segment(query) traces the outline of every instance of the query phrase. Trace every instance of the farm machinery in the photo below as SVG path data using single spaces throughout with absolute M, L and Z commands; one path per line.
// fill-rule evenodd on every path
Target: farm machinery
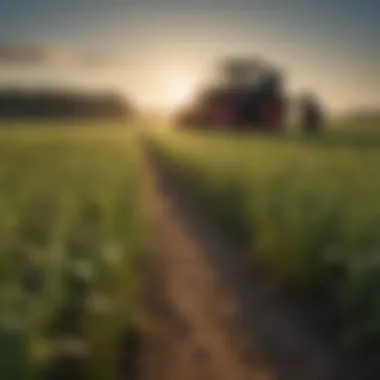
M 294 107 L 294 103 L 286 92 L 284 84 L 284 76 L 280 70 L 262 61 L 247 59 L 229 59 L 218 65 L 216 78 L 213 84 L 206 85 L 199 93 L 192 105 L 179 113 L 177 120 L 180 127 L 193 129 L 244 130 L 256 129 L 270 131 L 279 131 L 284 129 L 290 109 Z M 295 106 L 299 112 L 302 129 L 307 133 L 314 133 L 320 130 L 323 120 L 322 109 L 316 97 L 310 94 L 303 94 Z
M 286 110 L 286 101 L 283 85 L 283 77 L 280 71 L 264 63 L 255 60 L 243 59 L 233 59 L 221 63 L 217 69 L 217 75 L 215 83 L 202 89 L 192 105 L 179 113 L 178 120 L 181 127 L 188 128 L 237 130 L 252 129 L 281 130 L 284 125 Z

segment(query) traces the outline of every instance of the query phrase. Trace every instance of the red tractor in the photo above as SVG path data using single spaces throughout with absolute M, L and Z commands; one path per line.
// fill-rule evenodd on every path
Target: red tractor
M 278 130 L 282 129 L 285 121 L 286 103 L 284 95 L 282 75 L 276 70 L 271 68 L 267 65 L 251 60 L 232 60 L 224 62 L 219 68 L 220 78 L 217 85 L 203 90 L 195 103 L 194 107 L 180 115 L 179 121 L 182 126 L 198 126 L 202 128 L 236 130 L 253 129 Z

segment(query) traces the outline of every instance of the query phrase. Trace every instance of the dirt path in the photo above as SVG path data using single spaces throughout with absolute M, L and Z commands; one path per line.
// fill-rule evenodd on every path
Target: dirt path
M 147 215 L 152 225 L 151 257 L 149 257 L 144 295 L 144 307 L 148 317 L 139 367 L 142 380 L 243 380 L 247 379 L 264 380 L 327 380 L 349 378 L 341 369 L 346 368 L 336 350 L 316 327 L 313 310 L 299 317 L 293 305 L 278 297 L 277 291 L 263 284 L 259 278 L 254 280 L 242 255 L 238 256 L 226 240 L 208 223 L 207 218 L 178 188 L 153 161 L 149 160 L 144 202 L 147 207 Z

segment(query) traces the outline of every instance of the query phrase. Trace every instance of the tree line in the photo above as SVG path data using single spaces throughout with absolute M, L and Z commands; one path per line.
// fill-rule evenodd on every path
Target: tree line
M 0 118 L 100 118 L 127 118 L 132 116 L 133 108 L 130 101 L 117 93 L 97 93 L 83 92 L 72 90 L 65 90 L 35 89 L 31 90 L 21 89 L 5 88 L 0 90 Z

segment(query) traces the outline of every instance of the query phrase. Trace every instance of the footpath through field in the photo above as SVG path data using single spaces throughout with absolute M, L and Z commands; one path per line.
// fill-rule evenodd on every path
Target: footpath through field
M 294 303 L 279 295 L 277 290 L 252 273 L 245 259 L 218 231 L 180 185 L 166 171 L 164 166 L 146 146 L 144 154 L 147 166 L 144 200 L 148 217 L 152 227 L 150 256 L 147 262 L 146 280 L 143 295 L 145 311 L 148 317 L 142 345 L 142 353 L 139 365 L 141 380 L 295 380 L 322 380 L 359 379 L 322 328 L 312 309 L 300 311 Z

